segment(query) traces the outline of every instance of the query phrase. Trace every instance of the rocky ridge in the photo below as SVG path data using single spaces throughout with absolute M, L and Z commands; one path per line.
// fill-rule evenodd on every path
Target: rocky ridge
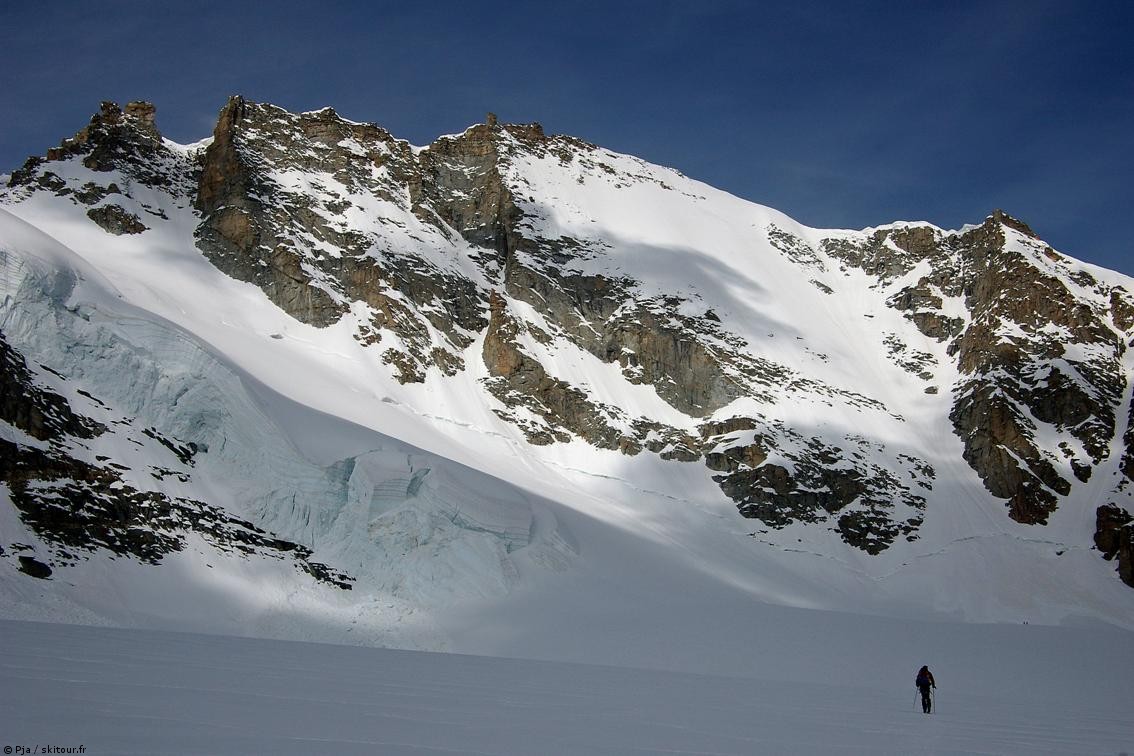
M 601 448 L 705 465 L 740 514 L 774 530 L 800 524 L 834 530 L 849 545 L 874 555 L 918 534 L 937 475 L 934 463 L 895 444 L 850 429 L 818 431 L 786 420 L 778 408 L 790 403 L 812 405 L 903 426 L 907 419 L 868 392 L 785 360 L 705 295 L 659 291 L 646 272 L 611 264 L 622 242 L 559 220 L 562 209 L 533 175 L 531 165 L 584 187 L 602 184 L 628 193 L 645 184 L 670 196 L 687 192 L 680 179 L 569 136 L 548 136 L 538 124 L 501 124 L 494 118 L 418 149 L 376 125 L 350 122 L 329 109 L 299 114 L 234 96 L 225 104 L 208 147 L 178 151 L 160 138 L 149 103 L 105 104 L 86 129 L 13 174 L 6 201 L 15 202 L 38 190 L 91 206 L 91 220 L 111 233 L 145 233 L 145 222 L 160 222 L 160 212 L 145 220 L 115 195 L 129 196 L 132 182 L 159 189 L 198 212 L 197 247 L 217 268 L 260 289 L 292 317 L 320 328 L 347 319 L 361 342 L 404 383 L 430 383 L 470 370 L 474 358 L 488 371 L 482 385 L 498 416 L 538 446 L 580 439 Z M 963 447 L 963 459 L 1012 520 L 1040 527 L 1120 449 L 1122 478 L 1107 494 L 1124 503 L 1134 472 L 1134 427 L 1125 354 L 1134 336 L 1134 297 L 1046 246 L 1025 224 L 997 210 L 980 225 L 950 233 L 925 224 L 900 224 L 862 232 L 810 236 L 785 224 L 767 223 L 758 233 L 821 296 L 836 298 L 848 276 L 865 276 L 882 305 L 910 324 L 879 335 L 891 362 L 950 403 L 947 421 Z M 672 413 L 647 412 L 603 401 L 551 368 L 555 354 L 584 355 L 617 371 L 628 385 L 651 388 Z M 76 160 L 93 173 L 125 177 L 124 183 L 62 179 L 56 165 Z

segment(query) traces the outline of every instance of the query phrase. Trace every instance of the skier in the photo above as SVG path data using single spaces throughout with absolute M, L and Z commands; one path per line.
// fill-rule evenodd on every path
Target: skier
M 917 674 L 915 684 L 920 693 L 921 697 L 923 712 L 927 714 L 930 713 L 932 707 L 931 688 L 936 689 L 934 678 L 927 666 L 923 666 Z

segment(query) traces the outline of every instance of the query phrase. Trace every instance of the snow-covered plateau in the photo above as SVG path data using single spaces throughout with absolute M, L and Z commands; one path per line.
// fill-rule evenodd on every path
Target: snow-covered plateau
M 1134 470 L 1134 280 L 1052 251 L 1025 224 L 1000 212 L 956 232 L 907 222 L 858 231 L 814 229 L 661 167 L 528 125 L 485 123 L 419 148 L 327 109 L 301 115 L 232 97 L 210 139 L 182 146 L 160 137 L 149 103 L 106 104 L 83 131 L 13 173 L 0 194 L 0 709 L 0 745 L 86 744 L 90 753 L 663 753 L 1111 753 L 1133 748 L 1134 588 L 1130 583 Z M 934 718 L 912 713 L 913 673 L 925 663 L 938 675 L 940 706 Z

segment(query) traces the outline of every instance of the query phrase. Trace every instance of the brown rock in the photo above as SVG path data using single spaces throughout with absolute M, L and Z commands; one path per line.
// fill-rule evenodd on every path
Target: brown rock
M 137 216 L 116 205 L 106 205 L 88 210 L 87 215 L 90 219 L 109 233 L 116 235 L 131 234 L 139 234 L 148 229 Z

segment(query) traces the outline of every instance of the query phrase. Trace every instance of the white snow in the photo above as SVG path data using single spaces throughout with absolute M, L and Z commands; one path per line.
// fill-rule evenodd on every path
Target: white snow
M 808 664 L 803 674 L 791 679 L 753 673 L 742 659 L 734 675 L 717 675 L 298 643 L 187 634 L 0 621 L 0 740 L 18 753 L 82 747 L 87 754 L 347 754 L 608 755 L 644 754 L 944 754 L 1118 754 L 1134 743 L 1134 724 L 1128 715 L 1132 683 L 1108 672 L 1134 663 L 1125 635 L 1071 633 L 1036 627 L 1000 628 L 962 627 L 959 638 L 949 640 L 950 627 L 901 628 L 918 636 L 895 648 L 880 649 L 877 638 L 853 636 L 819 653 L 826 666 Z M 915 708 L 914 673 L 924 662 L 935 672 L 937 713 L 926 715 Z M 803 623 L 797 629 L 809 640 L 830 635 Z M 798 650 L 799 638 L 787 637 L 785 649 Z M 934 649 L 927 655 L 910 652 L 917 644 Z

